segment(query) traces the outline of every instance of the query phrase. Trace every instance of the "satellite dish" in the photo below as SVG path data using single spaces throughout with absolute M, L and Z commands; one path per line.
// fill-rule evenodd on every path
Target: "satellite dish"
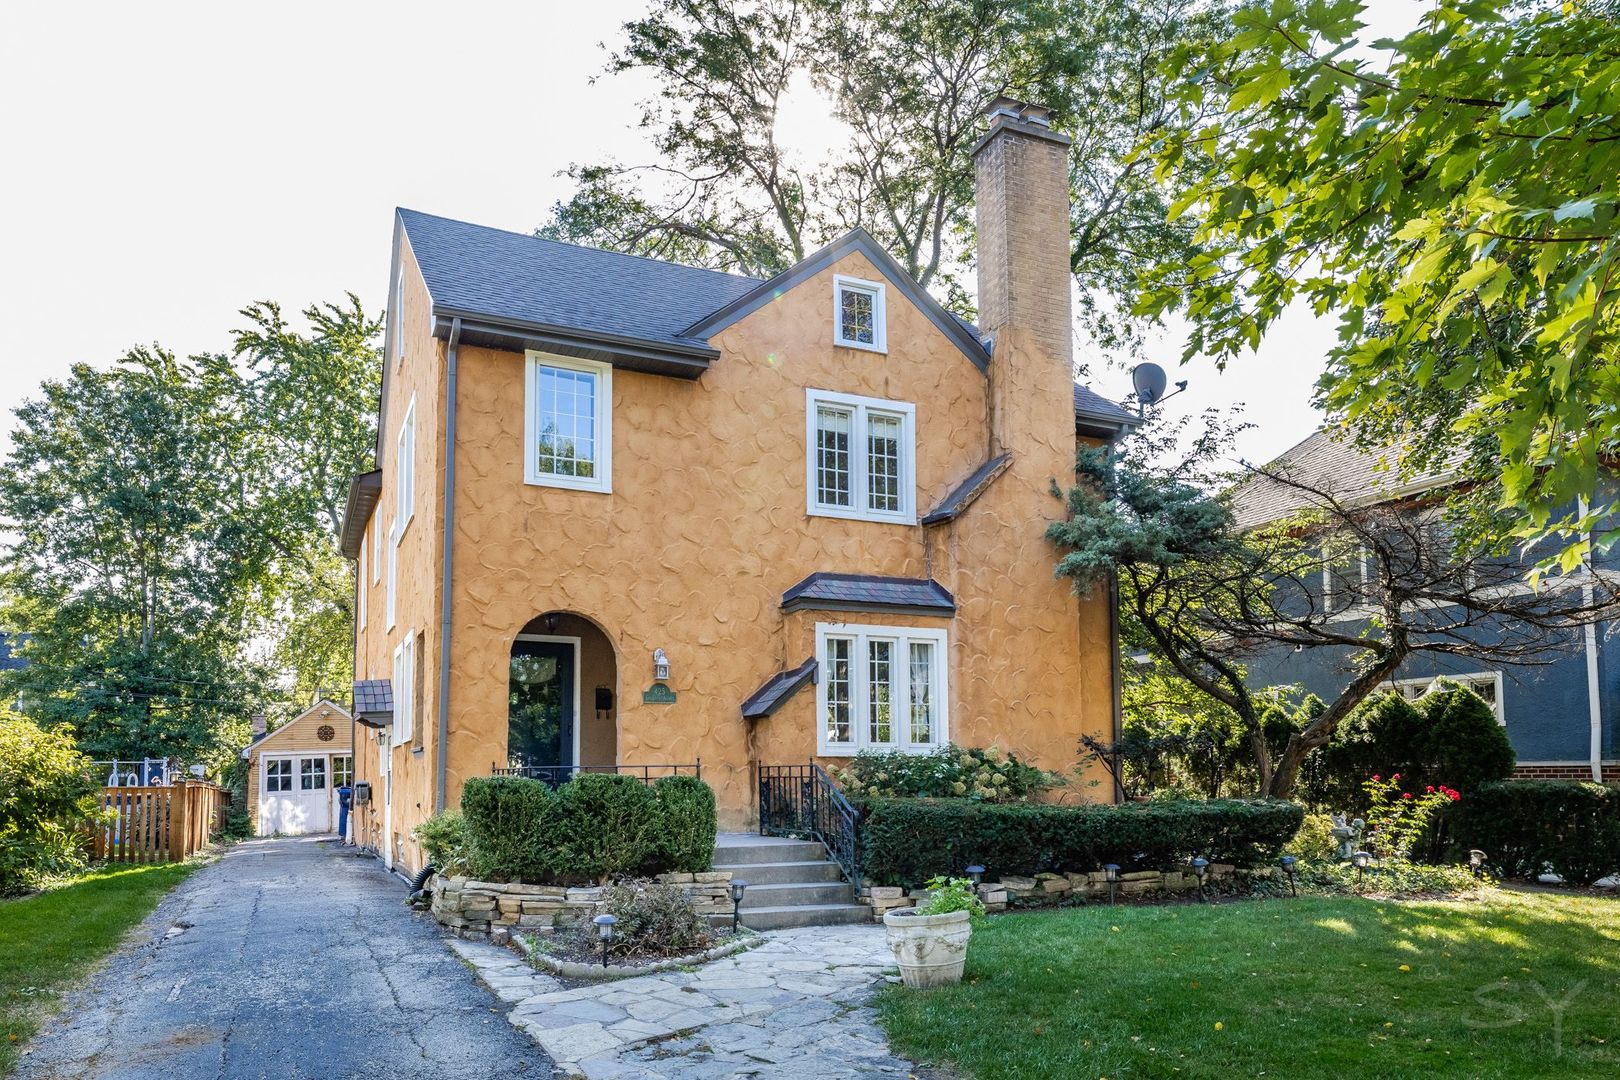
M 1163 398 L 1167 383 L 1167 375 L 1160 365 L 1150 362 L 1145 362 L 1135 366 L 1132 370 L 1133 384 L 1138 401 L 1144 405 L 1151 405 Z

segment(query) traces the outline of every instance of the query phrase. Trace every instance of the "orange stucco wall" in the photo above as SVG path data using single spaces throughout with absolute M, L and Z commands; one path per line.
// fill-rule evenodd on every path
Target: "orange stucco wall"
M 698 380 L 686 381 L 620 370 L 613 372 L 612 494 L 526 485 L 523 473 L 525 356 L 466 345 L 460 349 L 448 800 L 454 806 L 464 781 L 505 760 L 508 659 L 515 635 L 542 612 L 576 612 L 600 628 L 614 651 L 617 755 L 620 764 L 701 764 L 729 828 L 751 822 L 755 763 L 800 763 L 815 753 L 814 688 L 802 690 L 779 713 L 750 727 L 738 707 L 768 676 L 810 656 L 817 621 L 935 626 L 948 632 L 949 737 L 962 745 L 1001 745 L 1052 769 L 1072 769 L 1081 732 L 1107 733 L 1112 723 L 1107 609 L 1103 601 L 1079 601 L 1051 573 L 1056 556 L 1042 532 L 1064 509 L 1049 487 L 1073 479 L 1074 425 L 1067 365 L 1037 359 L 999 392 L 1001 442 L 992 438 L 992 383 L 894 287 L 888 289 L 886 355 L 832 345 L 832 275 L 877 279 L 877 270 L 857 251 L 716 335 L 721 355 Z M 817 517 L 806 514 L 806 387 L 913 403 L 916 409 L 916 507 L 919 518 L 1003 445 L 1015 452 L 1014 464 L 956 522 L 933 528 Z M 426 403 L 443 401 L 444 347 L 427 336 L 425 300 L 412 266 L 406 303 L 411 352 L 388 394 L 416 393 L 418 414 L 417 517 L 401 551 L 399 626 L 382 631 L 383 587 L 370 588 L 367 630 L 359 633 L 357 677 L 388 678 L 393 645 L 407 625 L 425 629 L 426 699 L 417 710 L 422 755 L 395 749 L 392 833 L 402 836 L 431 810 L 432 731 L 436 718 L 438 521 L 443 416 L 429 424 Z M 956 618 L 780 611 L 781 593 L 816 571 L 936 578 L 958 599 Z M 674 704 L 643 704 L 654 649 L 662 647 L 671 660 Z M 385 527 L 393 511 L 393 418 L 384 441 L 384 492 L 371 527 Z M 360 775 L 375 780 L 377 743 L 369 736 L 356 751 Z M 1019 363 L 1017 334 L 1001 334 L 995 365 Z M 361 815 L 380 844 L 380 808 Z M 420 854 L 403 841 L 397 851 L 412 869 Z M 587 679 L 582 724 L 594 723 Z M 1099 797 L 1081 787 L 1070 798 Z

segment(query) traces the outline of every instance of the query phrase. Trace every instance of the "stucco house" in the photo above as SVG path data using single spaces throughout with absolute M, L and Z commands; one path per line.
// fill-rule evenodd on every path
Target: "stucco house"
M 254 738 L 241 753 L 247 764 L 246 801 L 255 836 L 322 834 L 337 831 L 339 819 L 338 788 L 352 780 L 354 728 L 349 710 L 322 695 L 299 715 L 272 730 L 265 731 L 262 717 L 255 720 Z
M 1110 735 L 1117 721 L 1114 625 L 1108 596 L 1075 597 L 1042 533 L 1066 509 L 1053 487 L 1073 482 L 1076 445 L 1114 439 L 1137 418 L 1073 381 L 1067 139 L 1051 129 L 1045 110 L 998 99 L 976 152 L 979 325 L 949 314 L 862 230 L 853 232 L 768 281 L 542 240 L 402 209 L 395 218 L 377 469 L 353 482 L 342 545 L 356 565 L 356 777 L 364 784 L 355 835 L 393 865 L 420 867 L 411 826 L 458 800 L 465 779 L 510 769 L 552 778 L 582 768 L 649 774 L 698 771 L 717 793 L 723 828 L 753 828 L 762 767 L 842 760 L 868 747 L 922 752 L 949 743 L 1002 746 L 1053 770 L 1073 768 L 1081 734 Z M 1069 798 L 1109 798 L 1109 785 L 1080 785 Z
M 1442 676 L 1470 686 L 1493 706 L 1516 752 L 1519 777 L 1620 781 L 1620 654 L 1610 622 L 1573 629 L 1547 631 L 1545 645 L 1518 664 L 1422 651 L 1409 658 L 1390 680 L 1389 688 L 1414 699 L 1428 692 Z M 1271 463 L 1267 471 L 1330 494 L 1348 505 L 1388 505 L 1416 515 L 1434 512 L 1458 477 L 1449 465 L 1418 476 L 1403 476 L 1389 467 L 1395 453 L 1369 451 L 1325 430 L 1316 432 Z M 1324 697 L 1337 695 L 1352 677 L 1349 649 L 1324 647 L 1297 652 L 1283 646 L 1248 664 L 1248 679 L 1256 686 L 1293 684 Z M 1236 486 L 1230 496 L 1237 524 L 1248 529 L 1277 521 L 1306 508 L 1300 489 L 1258 473 Z M 1342 575 L 1367 573 L 1354 554 L 1325 562 L 1315 592 L 1325 611 Z M 1594 558 L 1600 574 L 1620 570 L 1620 551 L 1609 551 Z M 1342 619 L 1354 633 L 1365 623 L 1365 615 L 1351 607 Z M 1508 560 L 1516 578 L 1530 569 L 1533 557 Z M 1614 476 L 1603 474 L 1601 500 L 1614 498 Z M 1471 631 L 1481 643 L 1491 631 L 1488 622 Z

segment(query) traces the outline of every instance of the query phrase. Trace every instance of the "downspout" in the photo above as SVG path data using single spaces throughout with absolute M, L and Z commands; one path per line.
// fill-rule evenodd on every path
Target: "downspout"
M 1602 718 L 1598 644 L 1595 622 L 1588 621 L 1584 627 L 1589 713 L 1589 752 L 1593 783 L 1602 783 Z M 1589 613 L 1596 601 L 1591 579 L 1596 566 L 1583 570 L 1586 578 L 1583 584 L 1583 603 Z M 1579 502 L 1579 512 L 1584 518 L 1588 511 L 1587 502 L 1583 497 Z M 1591 533 L 1587 532 L 1589 551 L 1593 551 Z
M 458 367 L 461 318 L 453 318 L 448 344 L 445 466 L 442 547 L 440 654 L 438 693 L 438 725 L 436 747 L 435 811 L 442 811 L 446 806 L 447 748 L 449 723 L 452 622 L 451 595 L 453 557 Z

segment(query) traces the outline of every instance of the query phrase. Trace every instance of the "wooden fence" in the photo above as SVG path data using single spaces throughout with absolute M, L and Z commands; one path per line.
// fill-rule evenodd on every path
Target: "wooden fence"
M 228 796 L 220 786 L 203 781 L 191 780 L 165 786 L 104 788 L 101 805 L 112 813 L 93 833 L 93 851 L 96 858 L 123 863 L 149 863 L 182 860 L 204 846 L 212 834 L 223 826 Z

